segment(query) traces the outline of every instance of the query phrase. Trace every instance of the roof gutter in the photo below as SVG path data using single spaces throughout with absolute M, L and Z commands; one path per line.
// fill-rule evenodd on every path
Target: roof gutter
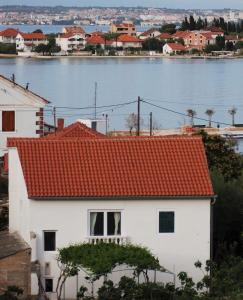
M 209 195 L 207 196 L 114 196 L 103 196 L 87 197 L 89 196 L 83 197 L 76 197 L 64 196 L 60 197 L 56 196 L 55 197 L 51 196 L 29 196 L 29 199 L 34 200 L 44 200 L 42 201 L 51 200 L 57 200 L 61 201 L 72 200 L 84 200 L 82 201 L 91 200 L 140 200 L 138 201 L 145 200 L 211 200 L 211 204 L 213 198 L 214 200 L 215 196 L 216 195 Z

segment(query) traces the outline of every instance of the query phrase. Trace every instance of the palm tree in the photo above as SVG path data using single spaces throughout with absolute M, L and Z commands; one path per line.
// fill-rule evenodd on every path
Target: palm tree
M 194 118 L 196 115 L 196 111 L 195 111 L 192 109 L 187 109 L 187 114 L 190 119 L 191 124 L 193 127 L 194 123 Z
M 205 113 L 208 117 L 208 122 L 209 120 L 208 126 L 211 127 L 212 119 L 212 117 L 215 112 L 213 109 L 207 109 Z
M 235 124 L 235 115 L 237 111 L 238 110 L 234 107 L 232 107 L 232 108 L 228 110 L 228 113 L 231 115 L 232 119 L 232 126 L 236 125 Z

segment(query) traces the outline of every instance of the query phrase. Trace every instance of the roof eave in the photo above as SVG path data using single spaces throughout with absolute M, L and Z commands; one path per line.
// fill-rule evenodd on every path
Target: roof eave
M 215 193 L 210 195 L 196 195 L 176 196 L 125 196 L 84 196 L 80 197 L 76 196 L 72 197 L 73 196 L 64 196 L 58 197 L 60 196 L 39 196 L 29 195 L 29 199 L 32 200 L 45 200 L 43 201 L 50 200 L 56 201 L 58 200 L 62 201 L 71 200 L 119 200 L 209 200 L 216 197 Z

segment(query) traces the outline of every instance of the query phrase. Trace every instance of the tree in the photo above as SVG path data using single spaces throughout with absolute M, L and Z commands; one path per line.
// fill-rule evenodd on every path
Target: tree
M 36 46 L 34 50 L 34 51 L 38 53 L 42 53 L 43 55 L 44 56 L 48 49 L 47 50 L 47 45 L 43 44 L 40 44 Z
M 184 21 L 183 21 L 181 26 L 181 30 L 185 30 L 183 31 L 188 30 L 190 29 L 190 25 L 188 21 L 188 19 L 189 18 L 185 17 Z
M 234 51 L 234 46 L 233 42 L 231 42 L 227 41 L 225 45 L 225 50 L 228 51 Z
M 135 130 L 137 130 L 138 126 L 138 118 L 137 114 L 133 113 L 129 114 L 125 121 L 126 121 L 126 122 L 125 126 L 129 129 L 130 135 L 132 135 L 132 131 Z M 143 125 L 144 122 L 142 118 L 140 118 L 140 125 Z
M 151 39 L 146 39 L 142 44 L 142 46 L 143 50 L 150 51 L 155 51 L 162 52 L 163 47 L 165 43 L 165 41 L 161 41 L 155 38 L 149 38 Z
M 204 52 L 207 53 L 211 53 L 213 51 L 219 51 L 220 49 L 218 45 L 208 45 L 204 48 Z
M 42 33 L 43 35 L 43 31 L 40 29 L 35 29 L 37 30 L 33 31 L 33 33 Z
M 188 117 L 190 118 L 190 122 L 193 127 L 194 124 L 194 118 L 196 115 L 196 111 L 195 111 L 192 109 L 188 109 L 187 112 Z
M 46 50 L 47 49 L 46 53 L 47 51 L 49 54 L 50 55 L 54 54 L 52 53 L 57 53 L 61 51 L 61 47 L 56 45 L 56 39 L 53 37 L 49 37 L 48 42 Z
M 174 34 L 176 31 L 176 25 L 174 24 L 166 24 L 164 25 L 160 28 L 160 30 L 163 34 L 164 33 Z
M 106 278 L 108 273 L 112 273 L 114 268 L 119 265 L 126 265 L 132 267 L 134 270 L 134 276 L 139 277 L 142 273 L 146 282 L 149 282 L 148 270 L 156 270 L 165 271 L 165 269 L 161 267 L 157 258 L 146 248 L 129 244 L 130 245 L 120 245 L 112 243 L 101 243 L 95 244 L 88 244 L 86 243 L 73 245 L 60 249 L 59 250 L 57 261 L 60 266 L 61 264 L 60 275 L 58 280 L 56 289 L 58 300 L 61 300 L 62 289 L 67 278 L 77 275 L 80 270 L 84 270 L 88 274 L 89 279 L 92 284 L 97 280 L 103 276 Z
M 228 113 L 231 115 L 232 119 L 232 126 L 235 126 L 235 116 L 237 112 L 237 109 L 234 107 L 232 107 L 232 108 L 228 110 Z
M 215 113 L 213 109 L 207 109 L 205 113 L 208 117 L 209 122 L 208 126 L 211 127 L 212 119 L 212 117 L 214 114 Z
M 203 130 L 196 133 L 202 136 L 203 141 L 205 148 L 207 158 L 210 171 L 212 172 L 216 172 L 219 174 L 221 174 L 226 182 L 231 181 L 237 179 L 241 176 L 242 172 L 243 162 L 241 155 L 235 152 L 235 141 L 231 138 L 225 138 L 218 135 L 209 135 Z
M 192 31 L 196 29 L 196 23 L 193 16 L 191 15 L 190 14 L 189 21 L 189 29 Z
M 219 50 L 220 50 L 224 49 L 225 45 L 225 37 L 223 36 L 217 36 L 216 39 L 216 46 L 218 46 Z

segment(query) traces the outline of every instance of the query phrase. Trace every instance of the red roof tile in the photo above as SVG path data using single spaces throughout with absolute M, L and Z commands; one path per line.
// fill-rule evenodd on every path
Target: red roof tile
M 7 37 L 13 37 L 15 38 L 19 32 L 19 31 L 13 28 L 10 28 L 6 29 L 0 32 L 0 36 Z
M 179 51 L 183 51 L 186 50 L 185 46 L 179 43 L 167 43 L 167 44 L 171 49 L 177 51 L 175 50 Z
M 190 35 L 190 31 L 178 31 L 172 35 L 172 37 L 177 38 L 185 38 L 189 33 Z
M 168 33 L 161 33 L 160 37 L 159 35 L 158 38 L 162 40 L 165 39 L 172 39 L 172 36 Z
M 87 38 L 87 44 L 93 45 L 100 44 L 105 44 L 105 39 L 102 37 L 98 35 L 92 35 L 91 37 Z
M 197 137 L 169 137 L 167 138 L 158 138 L 84 139 L 49 140 L 45 139 L 23 139 L 13 138 L 8 140 L 8 147 L 17 147 L 26 183 L 29 198 L 44 198 L 59 197 L 63 198 L 114 197 L 135 197 L 139 198 L 146 197 L 185 197 L 189 196 L 196 197 L 211 197 L 213 193 L 203 144 L 201 139 Z
M 93 130 L 80 122 L 75 122 L 62 130 L 52 134 L 50 134 L 45 137 L 42 138 L 45 139 L 55 139 L 74 138 L 99 138 L 106 137 L 106 136 L 98 132 Z
M 66 33 L 77 34 L 75 33 L 83 34 L 85 33 L 84 29 L 81 27 L 76 26 L 72 26 L 70 27 L 65 27 L 65 28 Z
M 127 34 L 123 34 L 119 36 L 117 40 L 119 42 L 120 42 L 127 43 L 125 42 L 132 43 L 141 43 L 143 42 L 139 39 L 135 37 L 131 36 Z
M 47 39 L 45 35 L 42 33 L 20 33 L 22 37 L 26 40 L 31 40 L 36 39 L 41 40 L 45 40 Z

